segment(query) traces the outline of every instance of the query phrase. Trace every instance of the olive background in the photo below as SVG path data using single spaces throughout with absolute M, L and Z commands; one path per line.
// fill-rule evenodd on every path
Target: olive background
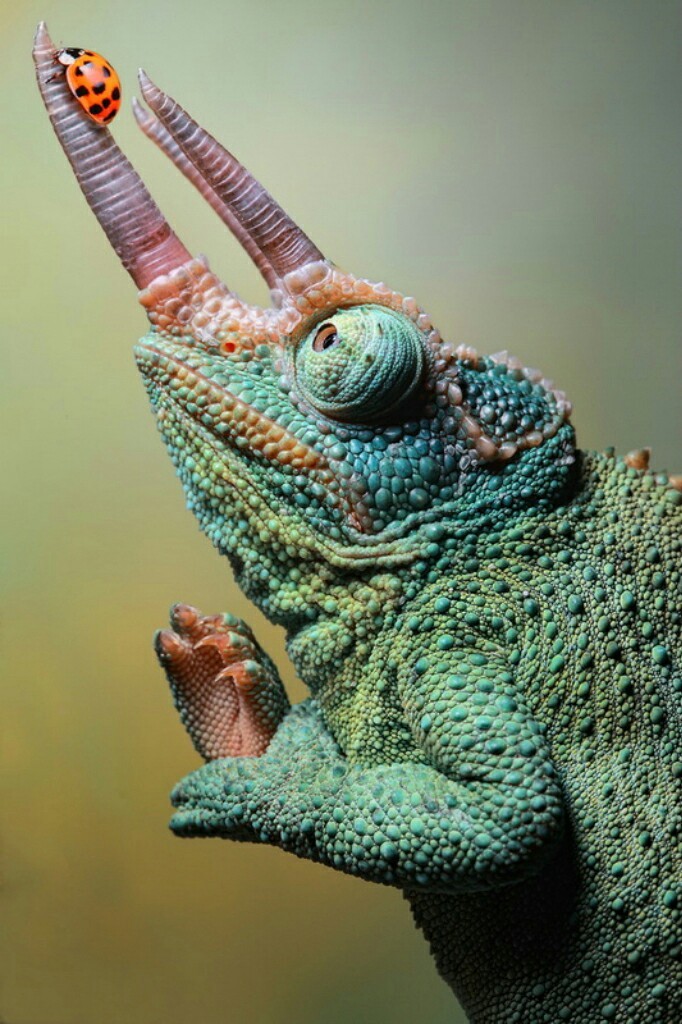
M 400 895 L 262 847 L 174 839 L 167 830 L 169 788 L 199 762 L 174 711 L 149 641 L 176 599 L 244 616 L 279 663 L 293 698 L 304 696 L 284 655 L 283 638 L 238 593 L 227 567 L 197 530 L 154 427 L 130 352 L 145 323 L 132 286 L 85 205 L 38 100 L 29 53 L 35 23 L 45 17 L 55 41 L 102 51 L 122 75 L 125 105 L 112 128 L 188 248 L 209 254 L 213 267 L 244 297 L 264 302 L 265 290 L 248 261 L 199 196 L 136 129 L 129 107 L 139 64 L 244 161 L 335 263 L 416 296 L 449 338 L 490 352 L 505 348 L 551 375 L 574 399 L 579 441 L 585 447 L 653 445 L 653 465 L 682 471 L 680 399 L 681 137 L 680 4 L 656 0 L 359 0 L 76 2 L 72 0 L 5 0 L 0 9 L 2 280 L 2 742 L 3 879 L 0 1018 L 7 1024 L 216 1024 L 231 1021 L 265 1024 L 455 1024 L 464 1020 L 435 971 Z

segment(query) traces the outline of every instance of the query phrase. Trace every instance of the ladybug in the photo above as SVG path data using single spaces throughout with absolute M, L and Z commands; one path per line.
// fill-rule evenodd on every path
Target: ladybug
M 79 48 L 61 48 L 55 54 L 55 61 L 65 67 L 66 81 L 71 92 L 91 119 L 102 126 L 110 123 L 116 115 L 121 105 L 121 86 L 119 76 L 109 62 L 103 57 L 95 52 Z

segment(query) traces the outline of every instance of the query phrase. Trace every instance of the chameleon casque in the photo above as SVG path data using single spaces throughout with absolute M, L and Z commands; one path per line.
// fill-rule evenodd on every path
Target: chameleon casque
M 322 254 L 236 159 L 142 74 L 138 123 L 204 195 L 256 263 L 271 290 L 272 308 L 258 309 L 240 301 L 178 240 L 108 131 L 88 119 L 54 70 L 54 46 L 42 24 L 33 48 L 39 86 L 52 123 L 93 211 L 139 290 L 151 327 L 134 351 L 153 409 L 192 511 L 248 596 L 287 632 L 289 653 L 312 697 L 291 708 L 275 667 L 242 621 L 177 604 L 155 643 L 183 722 L 206 764 L 179 783 L 173 794 L 175 834 L 268 843 L 351 874 L 402 889 L 445 977 L 474 1022 L 670 1023 L 682 1019 L 680 830 L 682 825 L 681 480 L 649 471 L 646 451 L 623 458 L 577 450 L 567 398 L 540 375 L 504 353 L 487 357 L 444 340 L 414 299 L 340 271 Z

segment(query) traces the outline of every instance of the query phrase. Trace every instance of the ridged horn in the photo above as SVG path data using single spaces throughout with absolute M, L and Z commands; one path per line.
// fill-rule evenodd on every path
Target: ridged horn
M 40 22 L 35 36 L 33 54 L 38 85 L 53 127 L 87 201 L 120 259 L 139 289 L 143 289 L 157 277 L 167 273 L 191 259 L 191 255 L 173 232 L 130 163 L 118 147 L 107 129 L 98 125 L 87 116 L 72 96 L 54 59 L 56 50 L 44 22 Z
M 134 115 L 139 126 L 146 136 L 164 152 L 187 179 L 191 182 L 230 230 L 257 267 L 270 288 L 277 286 L 277 276 L 272 266 L 248 234 L 232 211 L 220 198 L 188 158 L 169 132 L 155 116 L 147 111 L 135 97 L 132 101 Z
M 248 236 L 268 261 L 280 280 L 288 273 L 309 263 L 323 260 L 324 256 L 304 233 L 286 214 L 270 195 L 240 162 L 194 121 L 182 107 L 156 87 L 141 70 L 139 74 L 141 89 L 146 102 L 220 200 L 230 209 Z

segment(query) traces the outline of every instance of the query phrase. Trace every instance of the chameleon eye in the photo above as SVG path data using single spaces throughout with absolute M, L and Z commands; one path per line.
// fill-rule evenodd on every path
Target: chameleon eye
M 333 419 L 344 421 L 368 422 L 387 421 L 412 396 L 422 379 L 425 359 L 421 333 L 411 320 L 391 310 L 376 306 L 360 306 L 338 312 L 318 326 L 300 343 L 295 359 L 297 381 L 302 394 L 315 409 Z
M 329 323 L 324 323 L 317 329 L 314 339 L 312 343 L 312 347 L 315 352 L 321 352 L 330 348 L 340 341 L 335 324 Z

